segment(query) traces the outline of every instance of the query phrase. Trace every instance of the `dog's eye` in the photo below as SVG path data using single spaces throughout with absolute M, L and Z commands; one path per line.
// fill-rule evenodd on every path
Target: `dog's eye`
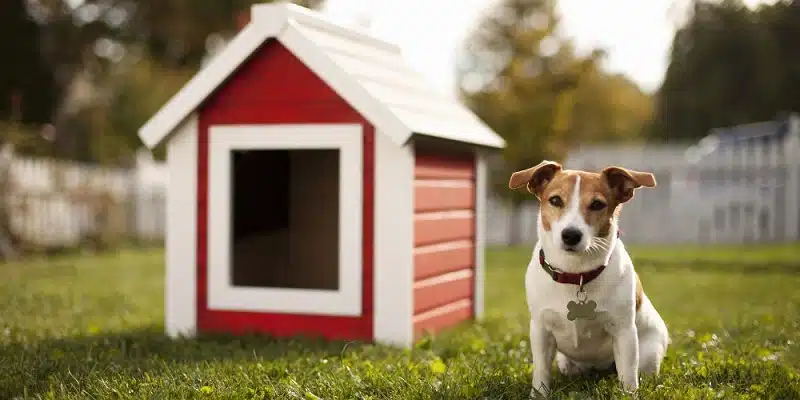
M 589 209 L 593 211 L 599 211 L 605 208 L 606 204 L 603 202 L 599 200 L 594 200 L 589 204 Z
M 548 202 L 552 205 L 556 207 L 563 207 L 564 204 L 562 199 L 558 196 L 553 196 L 548 199 Z

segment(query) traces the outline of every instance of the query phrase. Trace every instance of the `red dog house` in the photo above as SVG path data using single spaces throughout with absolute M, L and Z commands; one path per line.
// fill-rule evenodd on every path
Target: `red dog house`
M 457 101 L 434 92 L 404 61 L 396 46 L 331 22 L 306 9 L 283 2 L 252 6 L 250 23 L 140 130 L 141 139 L 150 149 L 166 141 L 170 177 L 168 202 L 166 306 L 166 328 L 171 337 L 202 332 L 258 332 L 278 336 L 300 335 L 409 345 L 421 334 L 480 316 L 482 307 L 484 221 L 487 180 L 484 163 L 484 151 L 505 146 L 503 140 Z

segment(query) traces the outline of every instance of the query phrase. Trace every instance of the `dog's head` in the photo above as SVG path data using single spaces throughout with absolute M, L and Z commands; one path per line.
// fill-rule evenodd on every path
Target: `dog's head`
M 572 170 L 564 170 L 560 164 L 552 161 L 544 161 L 534 167 L 513 173 L 509 182 L 509 188 L 514 189 L 525 187 L 540 200 L 540 232 L 544 237 L 539 237 L 547 246 L 546 250 L 556 251 L 566 256 L 582 257 L 610 251 L 610 243 L 615 232 L 616 220 L 622 205 L 633 198 L 635 189 L 642 187 L 656 187 L 654 174 L 613 166 L 607 167 L 598 173 Z

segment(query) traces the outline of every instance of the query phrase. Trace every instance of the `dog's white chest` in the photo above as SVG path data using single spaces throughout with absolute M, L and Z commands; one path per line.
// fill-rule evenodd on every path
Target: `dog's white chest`
M 571 358 L 579 361 L 603 363 L 613 359 L 613 349 L 612 340 L 607 330 L 610 319 L 607 312 L 599 311 L 596 319 L 592 320 L 579 319 L 574 321 L 569 321 L 566 317 L 566 305 L 563 311 L 548 309 L 543 310 L 542 317 L 545 327 L 551 334 L 555 340 L 557 349 Z

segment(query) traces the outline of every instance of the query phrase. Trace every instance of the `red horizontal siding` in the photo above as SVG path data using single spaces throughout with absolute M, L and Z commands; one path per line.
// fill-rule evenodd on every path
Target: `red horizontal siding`
M 439 246 L 432 246 L 425 248 L 417 248 L 414 255 L 415 273 L 415 281 L 450 272 L 472 267 L 474 264 L 474 247 L 472 241 L 460 241 L 462 242 Z
M 442 211 L 453 210 L 474 209 L 475 202 L 474 195 L 474 183 L 470 181 L 418 181 L 415 186 L 415 212 L 421 212 Z
M 474 214 L 471 210 L 448 213 L 425 213 L 416 215 L 414 228 L 415 246 L 421 246 L 439 243 L 473 238 L 475 233 Z
M 430 152 L 416 153 L 414 199 L 415 203 L 414 240 L 415 245 L 414 256 L 414 334 L 416 338 L 427 332 L 433 333 L 472 318 L 473 314 L 472 306 L 475 292 L 473 270 L 474 272 L 475 224 L 474 212 L 475 204 L 475 176 L 474 159 L 472 155 L 454 156 Z
M 459 179 L 474 180 L 475 174 L 473 160 L 467 158 L 463 159 L 445 158 L 437 155 L 425 154 L 421 154 L 416 156 L 415 165 L 415 179 Z
M 467 269 L 417 282 L 414 286 L 414 311 L 416 315 L 432 309 L 464 299 L 471 300 L 474 292 L 473 276 L 471 269 Z
M 416 316 L 414 318 L 414 336 L 416 340 L 427 333 L 435 333 L 463 322 L 471 319 L 473 312 L 473 304 L 472 300 L 461 300 Z

